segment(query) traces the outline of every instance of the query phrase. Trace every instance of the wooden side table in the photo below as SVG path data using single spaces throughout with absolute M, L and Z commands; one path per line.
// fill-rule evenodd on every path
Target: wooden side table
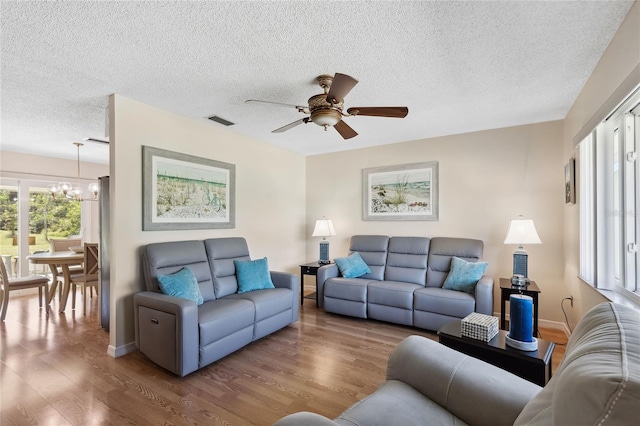
M 317 276 L 317 272 L 320 267 L 325 265 L 320 264 L 316 261 L 305 264 L 299 265 L 301 269 L 300 276 L 300 302 L 303 306 L 304 297 L 304 275 L 308 275 Z M 316 292 L 306 297 L 311 299 L 315 298 L 316 302 L 316 306 L 318 305 L 317 282 L 316 278 Z
M 508 332 L 501 330 L 491 341 L 487 342 L 462 336 L 460 319 L 446 324 L 438 331 L 439 342 L 447 346 L 501 368 L 543 387 L 550 379 L 552 375 L 552 354 L 555 347 L 555 343 L 538 338 L 538 348 L 534 351 L 523 351 L 507 346 L 505 338 Z
M 532 297 L 533 301 L 533 336 L 538 337 L 538 296 L 541 291 L 534 281 L 530 281 L 530 284 L 526 287 L 513 287 L 509 278 L 500 278 L 501 300 L 501 308 L 500 327 L 502 330 L 506 330 L 506 316 L 505 307 L 506 301 L 508 301 L 511 294 L 523 294 Z

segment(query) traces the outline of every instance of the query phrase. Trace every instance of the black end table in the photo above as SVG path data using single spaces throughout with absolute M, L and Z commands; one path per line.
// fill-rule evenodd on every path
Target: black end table
M 541 291 L 534 281 L 530 281 L 530 284 L 526 287 L 513 287 L 509 278 L 500 278 L 501 302 L 501 307 L 500 328 L 505 331 L 506 327 L 506 319 L 505 304 L 509 299 L 511 294 L 523 294 L 532 297 L 533 301 L 533 336 L 538 337 L 538 296 Z
M 320 267 L 324 266 L 324 264 L 320 264 L 316 261 L 305 264 L 299 265 L 301 269 L 300 284 L 300 302 L 303 306 L 304 297 L 304 275 L 308 275 L 317 276 L 317 272 Z M 316 306 L 318 305 L 317 282 L 316 278 L 316 291 L 305 298 L 313 299 L 315 298 L 316 302 Z
M 499 367 L 536 384 L 543 386 L 550 380 L 552 373 L 552 354 L 555 347 L 555 343 L 537 338 L 539 348 L 535 351 L 522 351 L 506 345 L 505 338 L 508 332 L 500 329 L 497 335 L 488 342 L 461 336 L 461 320 L 455 320 L 445 325 L 438 331 L 439 341 L 446 346 Z

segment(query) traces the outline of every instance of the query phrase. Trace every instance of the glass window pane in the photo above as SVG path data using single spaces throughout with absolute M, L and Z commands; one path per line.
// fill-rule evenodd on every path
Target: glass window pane
M 30 187 L 30 194 L 29 227 L 31 233 L 37 236 L 36 240 L 38 249 L 48 249 L 50 238 L 67 238 L 81 235 L 81 202 L 60 197 L 52 198 L 46 188 Z
M 9 185 L 0 185 L 0 255 L 10 277 L 15 275 L 17 271 L 17 258 L 18 250 L 17 241 L 18 219 L 18 187 Z
M 613 273 L 616 284 L 623 283 L 621 269 L 622 262 L 621 251 L 622 240 L 621 237 L 621 217 L 623 209 L 622 200 L 621 178 L 620 147 L 619 129 L 617 127 L 613 133 L 613 145 L 612 143 L 613 155 L 612 159 L 613 183 L 612 193 L 613 201 L 611 211 L 612 222 L 613 256 Z

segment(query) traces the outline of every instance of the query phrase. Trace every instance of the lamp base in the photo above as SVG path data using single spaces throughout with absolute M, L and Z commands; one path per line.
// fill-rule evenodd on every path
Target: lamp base
M 523 250 L 515 250 L 513 257 L 513 275 L 521 275 L 525 278 L 529 277 L 528 276 L 528 254 Z
M 325 240 L 321 240 L 323 241 L 320 241 L 320 256 L 318 262 L 318 264 L 328 264 L 330 263 L 329 256 L 329 242 Z

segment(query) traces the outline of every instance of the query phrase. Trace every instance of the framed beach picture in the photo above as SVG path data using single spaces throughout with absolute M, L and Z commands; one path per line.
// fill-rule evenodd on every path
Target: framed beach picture
M 425 162 L 411 164 L 363 169 L 363 220 L 392 221 L 434 221 L 438 220 L 438 162 Z
M 143 231 L 224 228 L 235 228 L 235 165 L 218 161 L 147 146 L 143 146 Z

